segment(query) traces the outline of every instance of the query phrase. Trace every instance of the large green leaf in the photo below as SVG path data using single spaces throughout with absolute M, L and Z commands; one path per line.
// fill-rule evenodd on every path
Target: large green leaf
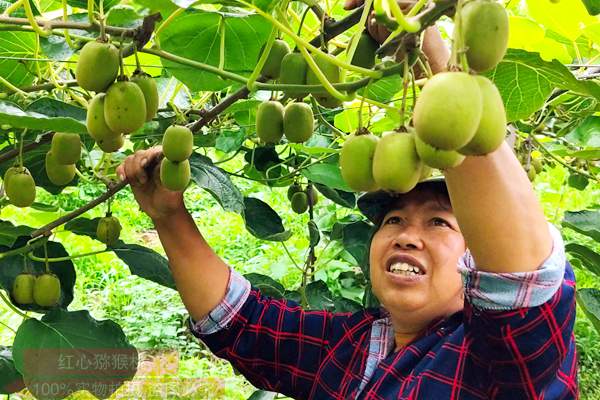
M 305 292 L 308 303 L 309 308 L 313 310 L 333 310 L 335 306 L 333 294 L 330 291 L 325 282 L 321 280 L 317 280 L 308 284 L 305 289 Z
M 37 399 L 62 399 L 74 392 L 83 389 L 102 399 L 110 397 L 124 382 L 131 379 L 137 370 L 138 360 L 137 350 L 129 343 L 122 330 L 117 324 L 109 320 L 100 321 L 93 319 L 87 311 L 68 312 L 63 310 L 55 310 L 39 320 L 32 318 L 25 321 L 18 329 L 13 346 L 13 354 L 16 367 L 21 373 L 28 388 Z M 48 387 L 53 387 L 52 392 L 48 392 Z
M 350 208 L 354 208 L 356 205 L 356 197 L 354 193 L 344 191 L 331 188 L 325 185 L 315 183 L 315 186 L 324 196 L 338 204 L 344 207 Z
M 375 229 L 372 225 L 364 221 L 358 221 L 343 226 L 342 231 L 342 242 L 344 247 L 354 258 L 362 269 L 365 276 L 369 276 L 367 269 L 370 241 Z
M 402 76 L 399 74 L 393 74 L 376 81 L 363 88 L 358 91 L 360 95 L 366 95 L 366 97 L 379 102 L 387 103 L 393 98 L 395 94 L 399 92 L 402 87 Z
M 260 49 L 270 33 L 271 27 L 262 17 L 252 14 L 235 14 L 214 12 L 198 11 L 196 12 L 186 12 L 172 21 L 159 35 L 160 43 L 162 49 L 180 56 L 217 67 L 219 67 L 221 35 L 219 28 L 223 23 L 224 45 L 224 70 L 240 73 L 252 71 L 256 65 Z M 213 74 L 167 60 L 163 60 L 165 68 L 193 91 L 208 90 L 220 90 L 232 84 L 232 81 L 224 80 Z
M 347 192 L 352 192 L 342 177 L 339 167 L 337 163 L 318 163 L 302 170 L 302 174 L 311 181 L 317 183 L 328 186 L 331 188 Z
M 49 58 L 58 61 L 68 60 L 83 44 L 79 44 L 75 43 L 75 48 L 70 47 L 63 36 L 53 35 L 46 37 L 40 37 L 40 46 L 43 53 Z M 88 23 L 88 13 L 77 13 L 68 15 L 67 20 L 68 22 Z M 87 37 L 93 38 L 99 35 L 95 32 L 90 32 L 82 30 L 77 30 L 69 30 L 70 34 Z M 62 17 L 58 17 L 54 20 L 62 21 Z
M 20 87 L 30 85 L 34 80 L 35 62 L 20 60 L 34 58 L 36 39 L 36 34 L 29 32 L 7 31 L 0 31 L 0 76 L 7 80 L 15 86 Z M 0 91 L 5 90 L 2 85 Z
M 577 302 L 584 311 L 586 315 L 590 320 L 598 332 L 600 332 L 600 290 L 587 288 L 577 290 Z
M 243 213 L 243 217 L 248 231 L 256 237 L 264 240 L 277 241 L 284 241 L 290 238 L 292 233 L 284 228 L 281 218 L 268 204 L 259 199 L 250 197 L 244 197 L 244 204 L 245 208 Z
M 120 259 L 128 265 L 131 273 L 145 279 L 149 280 L 166 287 L 176 289 L 175 283 L 169 267 L 167 259 L 153 250 L 137 244 L 127 244 L 120 240 L 110 248 Z M 77 234 L 88 236 L 97 240 L 96 233 L 97 224 L 100 218 L 89 219 L 82 217 L 68 222 L 64 228 Z
M 285 288 L 278 282 L 268 276 L 256 273 L 249 273 L 244 275 L 246 279 L 248 279 L 253 287 L 255 287 L 260 290 L 261 290 L 262 294 L 272 297 L 276 299 L 280 299 L 284 297 L 285 292 Z
M 581 146 L 600 148 L 600 116 L 588 116 L 564 137 L 571 143 Z
M 548 29 L 553 30 L 572 41 L 577 39 L 583 26 L 596 22 L 596 20 L 588 14 L 581 0 L 562 0 L 554 2 L 546 0 L 527 0 L 526 5 L 529 16 Z
M 21 254 L 0 259 L 0 287 L 4 289 L 7 293 L 11 293 L 14 280 L 17 275 L 25 271 L 38 275 L 45 272 L 45 266 L 43 262 L 33 261 Z M 73 289 L 76 279 L 76 275 L 74 266 L 71 260 L 67 260 L 56 262 L 49 262 L 49 270 L 58 277 L 61 283 L 61 296 L 57 307 L 66 309 L 73 299 Z M 57 258 L 68 257 L 69 255 L 61 243 L 49 241 L 47 244 L 47 253 L 49 258 Z M 0 252 L 5 252 L 12 249 L 20 248 L 26 245 L 30 237 L 26 236 L 22 236 L 15 241 L 13 247 L 0 246 Z M 28 305 L 20 305 L 15 303 L 11 295 L 11 299 L 15 305 L 24 310 L 43 313 L 50 310 L 34 304 Z M 43 247 L 39 247 L 32 253 L 38 257 L 44 257 L 44 251 Z
M 527 117 L 536 111 L 540 109 L 552 91 L 556 88 L 570 90 L 581 95 L 600 98 L 600 87 L 596 81 L 580 81 L 562 64 L 556 60 L 550 62 L 542 60 L 538 53 L 533 53 L 523 50 L 509 49 L 504 58 L 495 69 L 485 74 L 497 85 L 505 104 L 508 120 L 513 121 Z
M 562 225 L 584 235 L 588 236 L 600 243 L 600 211 L 596 210 L 595 211 L 589 210 L 584 210 L 582 211 L 567 211 L 562 222 Z
M 21 236 L 29 235 L 34 229 L 30 227 L 22 225 L 14 226 L 11 222 L 7 221 L 0 221 L 0 245 L 3 246 L 12 247 L 18 238 Z
M 12 349 L 0 346 L 0 394 L 11 394 L 22 390 L 25 386 L 22 376 L 15 367 L 12 355 Z
M 244 208 L 244 202 L 243 197 L 240 191 L 231 181 L 228 175 L 222 170 L 213 164 L 210 158 L 194 153 L 190 158 L 192 180 L 200 187 L 208 191 L 219 203 L 225 211 L 231 211 L 241 213 Z
M 600 0 L 582 0 L 584 5 L 586 8 L 589 14 L 593 16 L 600 14 Z
M 0 100 L 0 122 L 3 124 L 9 124 L 16 128 L 27 128 L 32 130 L 36 130 L 69 132 L 83 134 L 87 134 L 87 129 L 85 124 L 86 114 L 86 110 L 55 99 L 43 98 L 34 102 L 25 110 L 21 109 L 17 104 L 7 101 Z
M 565 247 L 566 251 L 571 255 L 575 257 L 581 261 L 584 267 L 595 274 L 600 277 L 600 255 L 587 247 L 576 243 L 568 243 Z

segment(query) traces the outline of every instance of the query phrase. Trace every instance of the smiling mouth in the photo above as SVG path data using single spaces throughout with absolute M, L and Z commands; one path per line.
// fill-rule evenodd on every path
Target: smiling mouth
M 425 275 L 424 271 L 420 267 L 404 262 L 394 262 L 389 266 L 388 271 L 390 273 L 402 276 L 414 276 Z

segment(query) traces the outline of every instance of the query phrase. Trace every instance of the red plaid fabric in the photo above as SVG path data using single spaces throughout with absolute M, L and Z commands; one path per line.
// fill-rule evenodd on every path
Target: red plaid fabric
M 276 300 L 263 295 L 240 275 L 232 271 L 227 296 L 203 321 L 190 322 L 192 332 L 218 356 L 228 360 L 256 387 L 300 399 L 417 399 L 434 400 L 457 399 L 527 399 L 552 400 L 577 398 L 577 362 L 573 330 L 575 315 L 575 281 L 572 269 L 564 257 L 555 257 L 556 250 L 548 260 L 561 260 L 559 285 L 544 284 L 539 281 L 549 271 L 541 267 L 539 275 L 525 274 L 517 284 L 513 298 L 540 298 L 539 292 L 522 296 L 523 288 L 529 282 L 543 288 L 553 287 L 551 296 L 541 304 L 523 308 L 486 310 L 474 305 L 467 290 L 464 310 L 444 319 L 433 322 L 425 332 L 399 351 L 394 351 L 394 337 L 389 315 L 384 309 L 367 309 L 353 314 L 303 310 L 296 302 L 284 300 Z M 489 293 L 485 295 L 478 288 L 477 293 L 485 300 L 494 299 L 494 304 L 504 301 Z M 498 275 L 504 283 L 496 287 L 518 280 L 516 275 Z

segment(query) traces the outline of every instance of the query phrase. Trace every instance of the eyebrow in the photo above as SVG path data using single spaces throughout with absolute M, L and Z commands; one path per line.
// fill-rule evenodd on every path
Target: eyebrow
M 434 211 L 451 212 L 453 212 L 451 208 L 448 209 L 444 208 L 437 203 L 439 202 L 430 201 L 428 201 L 424 204 L 426 204 L 426 208 Z M 401 210 L 407 205 L 404 203 L 398 203 L 390 212 L 397 210 Z

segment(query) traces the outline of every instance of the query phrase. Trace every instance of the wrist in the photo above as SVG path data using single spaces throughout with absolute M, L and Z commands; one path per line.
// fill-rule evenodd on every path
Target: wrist
M 186 208 L 182 206 L 182 207 L 177 209 L 172 212 L 159 216 L 152 217 L 152 220 L 155 227 L 158 230 L 162 228 L 167 228 L 167 229 L 171 226 L 175 226 L 179 224 L 183 221 L 191 218 L 191 216 Z

